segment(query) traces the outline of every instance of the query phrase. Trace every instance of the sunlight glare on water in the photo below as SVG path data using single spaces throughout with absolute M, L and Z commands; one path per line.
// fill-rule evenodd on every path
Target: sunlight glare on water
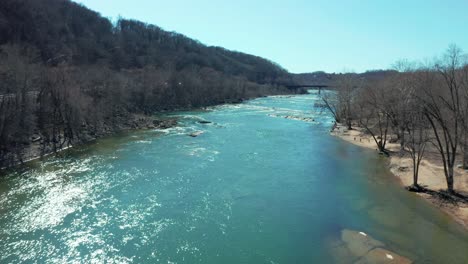
M 468 235 L 455 222 L 433 208 L 421 199 L 403 190 L 385 168 L 384 160 L 373 153 L 345 143 L 328 135 L 333 120 L 327 112 L 313 108 L 319 97 L 315 94 L 261 98 L 240 104 L 211 107 L 207 110 L 170 114 L 179 118 L 179 126 L 170 129 L 140 131 L 100 140 L 96 143 L 71 150 L 57 157 L 51 157 L 8 172 L 0 180 L 0 263 L 38 262 L 59 263 L 280 263 L 354 263 L 340 257 L 335 250 L 343 230 L 357 230 L 376 238 L 389 249 L 418 263 L 467 263 Z M 204 131 L 197 137 L 187 136 L 196 131 Z

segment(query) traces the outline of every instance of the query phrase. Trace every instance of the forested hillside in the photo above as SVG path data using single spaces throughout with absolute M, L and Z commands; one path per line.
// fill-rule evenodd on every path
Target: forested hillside
M 262 58 L 217 47 L 210 47 L 178 33 L 166 31 L 156 26 L 133 20 L 120 19 L 114 24 L 97 13 L 69 0 L 1 0 L 0 8 L 0 163 L 13 162 L 21 159 L 32 142 L 40 143 L 42 153 L 55 151 L 69 144 L 85 142 L 102 135 L 132 127 L 135 116 L 149 115 L 157 111 L 210 105 L 270 94 L 288 93 L 287 89 L 279 85 L 293 81 L 289 73 L 277 64 Z

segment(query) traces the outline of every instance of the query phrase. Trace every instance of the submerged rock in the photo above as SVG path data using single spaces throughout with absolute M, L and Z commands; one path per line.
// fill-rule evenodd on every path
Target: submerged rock
M 341 231 L 341 240 L 339 239 L 335 240 L 335 242 L 330 242 L 331 253 L 335 259 L 335 263 L 375 264 L 386 263 L 405 264 L 409 264 L 413 262 L 409 259 L 397 254 L 385 248 L 385 244 L 373 238 L 366 233 L 352 230 L 345 229 Z
M 211 124 L 212 122 L 211 121 L 201 120 L 199 121 L 198 122 L 198 123 L 203 124 Z
M 204 133 L 203 131 L 196 131 L 191 133 L 190 132 L 189 136 L 194 137 L 196 137 Z
M 373 249 L 377 247 L 382 247 L 385 245 L 381 242 L 376 240 L 364 233 L 351 230 L 345 230 L 347 229 L 341 231 L 341 238 L 343 242 L 345 242 L 347 247 L 353 255 L 358 256 L 364 256 L 368 252 Z
M 380 248 L 375 248 L 369 252 L 356 262 L 354 263 L 359 264 L 382 264 L 389 263 L 408 264 L 412 263 L 412 261 L 393 252 Z

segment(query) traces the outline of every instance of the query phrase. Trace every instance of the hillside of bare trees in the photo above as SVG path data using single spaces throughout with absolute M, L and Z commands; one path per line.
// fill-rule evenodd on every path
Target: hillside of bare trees
M 385 144 L 391 140 L 400 143 L 401 153 L 406 153 L 411 157 L 413 164 L 413 185 L 410 189 L 416 191 L 422 190 L 418 183 L 418 172 L 421 161 L 427 151 L 436 152 L 444 171 L 444 176 L 447 186 L 447 192 L 451 195 L 456 194 L 454 187 L 454 169 L 457 167 L 468 168 L 468 64 L 467 55 L 455 45 L 451 45 L 444 54 L 430 62 L 421 63 L 402 60 L 397 62 L 394 66 L 394 71 L 387 71 L 384 76 L 365 78 L 355 74 L 346 74 L 335 76 L 333 83 L 336 91 L 325 93 L 322 98 L 326 107 L 333 115 L 337 123 L 345 124 L 351 130 L 354 126 L 362 128 L 372 137 L 378 150 L 384 154 L 389 154 Z
M 49 153 L 73 143 L 81 143 L 100 136 L 133 127 L 136 116 L 147 116 L 158 111 L 205 106 L 272 94 L 281 94 L 291 92 L 280 85 L 291 81 L 290 74 L 277 64 L 262 58 L 217 47 L 210 47 L 177 33 L 166 31 L 156 26 L 133 20 L 120 19 L 114 24 L 99 14 L 69 0 L 2 0 L 0 7 L 0 166 L 21 161 L 31 142 L 40 142 L 42 154 Z
M 316 71 L 316 72 L 292 74 L 292 79 L 293 83 L 300 85 L 307 85 L 316 84 L 334 86 L 336 80 L 340 79 L 344 74 L 342 73 L 329 73 L 321 71 Z M 381 79 L 388 75 L 396 70 L 369 70 L 362 73 L 346 73 L 345 76 L 355 76 L 352 78 L 376 79 Z

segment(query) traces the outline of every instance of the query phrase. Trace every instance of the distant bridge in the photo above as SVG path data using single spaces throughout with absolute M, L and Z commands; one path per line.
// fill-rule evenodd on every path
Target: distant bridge
M 302 85 L 285 85 L 288 89 L 293 90 L 303 88 L 313 88 L 318 89 L 318 93 L 320 94 L 322 89 L 324 88 L 328 88 L 330 87 L 329 85 L 319 84 L 304 84 Z

